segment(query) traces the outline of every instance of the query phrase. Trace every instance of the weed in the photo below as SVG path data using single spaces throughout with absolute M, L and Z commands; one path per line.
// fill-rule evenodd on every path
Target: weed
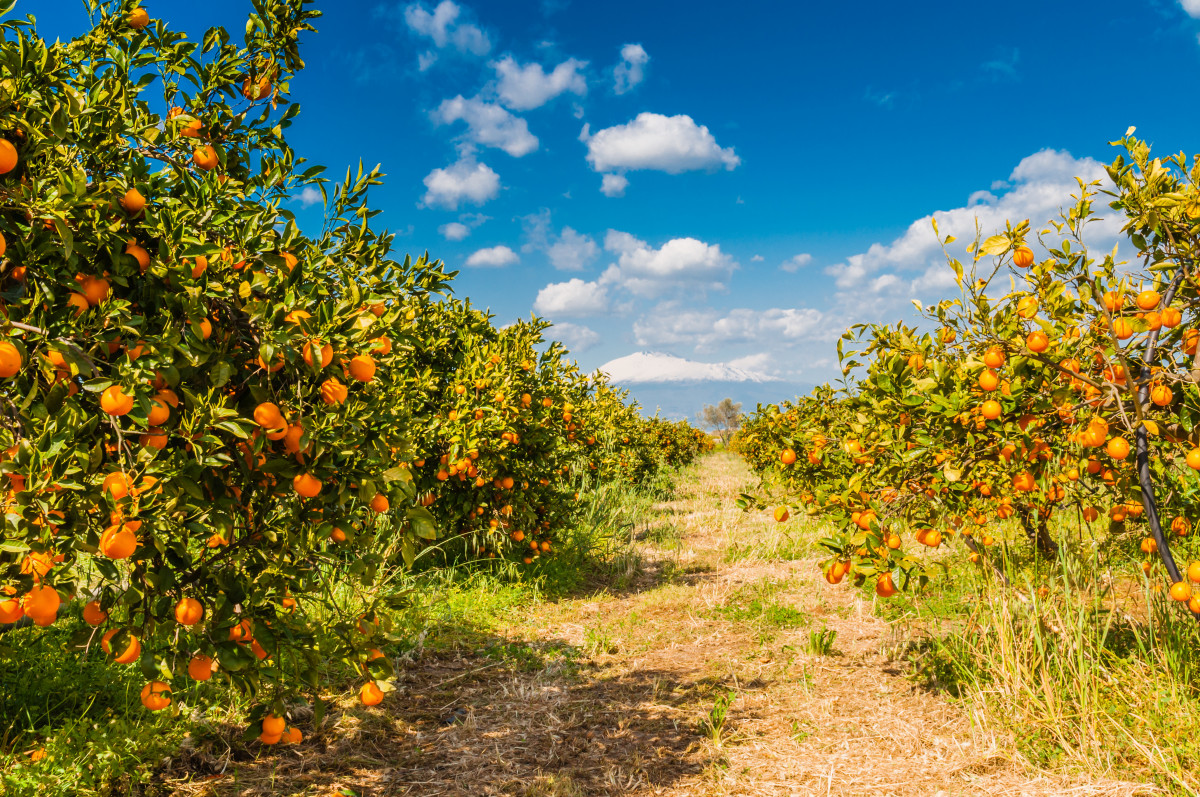
M 701 732 L 712 741 L 715 746 L 721 747 L 725 737 L 725 728 L 728 716 L 728 712 L 733 702 L 736 698 L 736 692 L 729 690 L 717 696 L 712 708 L 705 719 L 701 723 Z
M 806 641 L 805 650 L 809 655 L 818 656 L 829 656 L 834 654 L 834 644 L 837 634 L 837 630 L 824 627 L 814 630 L 809 633 Z

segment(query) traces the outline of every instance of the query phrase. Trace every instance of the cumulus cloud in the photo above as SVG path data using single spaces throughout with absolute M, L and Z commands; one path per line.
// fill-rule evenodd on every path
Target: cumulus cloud
M 1200 0 L 1180 0 L 1180 4 L 1185 12 L 1190 16 L 1194 18 L 1200 18 Z
M 599 255 L 599 248 L 596 243 L 591 237 L 577 232 L 567 225 L 561 232 L 556 241 L 548 246 L 546 253 L 551 263 L 556 269 L 570 271 L 581 271 Z
M 643 81 L 645 66 L 650 58 L 641 44 L 632 43 L 624 45 L 621 49 L 621 60 L 614 69 L 614 90 L 617 95 L 627 93 Z
M 657 249 L 628 233 L 610 229 L 605 236 L 604 249 L 618 256 L 617 263 L 609 268 L 601 278 L 603 283 L 620 285 L 624 289 L 641 296 L 655 296 L 685 288 L 690 292 L 700 292 L 723 289 L 737 264 L 729 254 L 722 252 L 719 245 L 706 243 L 691 237 L 671 239 Z
M 711 308 L 688 310 L 669 305 L 661 305 L 634 322 L 633 331 L 637 345 L 653 346 L 690 345 L 697 349 L 709 349 L 720 346 L 736 344 L 768 345 L 773 348 L 808 340 L 826 340 L 837 337 L 841 330 L 831 335 L 823 324 L 824 314 L 813 308 L 776 308 L 764 309 L 736 308 L 723 313 Z
M 463 8 L 451 0 L 443 0 L 430 12 L 423 3 L 414 3 L 405 7 L 404 20 L 410 30 L 417 35 L 430 39 L 435 49 L 418 55 L 418 67 L 424 72 L 437 61 L 437 50 L 451 50 L 461 54 L 484 56 L 491 50 L 491 43 L 486 33 L 477 25 L 461 20 Z
M 549 284 L 538 292 L 534 305 L 535 313 L 551 318 L 591 316 L 606 312 L 609 307 L 609 299 L 606 287 L 596 282 L 588 282 L 574 277 L 566 282 Z
M 802 253 L 794 256 L 785 261 L 780 267 L 784 272 L 795 272 L 811 263 L 813 256 L 808 253 Z
M 1091 158 L 1075 158 L 1065 151 L 1046 149 L 1023 158 L 1005 181 L 994 182 L 991 191 L 975 191 L 964 206 L 927 215 L 911 223 L 906 232 L 889 243 L 878 243 L 825 270 L 835 281 L 841 303 L 854 320 L 872 320 L 893 314 L 912 298 L 940 298 L 953 288 L 955 280 L 932 228 L 931 218 L 936 218 L 941 236 L 954 235 L 960 240 L 954 244 L 960 258 L 968 257 L 960 248 L 974 238 L 977 224 L 985 237 L 1003 230 L 1007 219 L 1016 223 L 1029 218 L 1033 231 L 1041 230 L 1047 221 L 1057 217 L 1061 210 L 1072 205 L 1071 194 L 1079 192 L 1075 177 L 1109 184 L 1103 164 Z M 1119 237 L 1121 218 L 1101 212 L 1102 220 L 1089 226 L 1084 236 L 1088 244 L 1107 251 Z
M 500 245 L 478 250 L 469 256 L 465 262 L 466 266 L 474 268 L 496 268 L 508 266 L 516 263 L 520 260 L 518 256 L 509 246 Z
M 319 189 L 312 186 L 306 186 L 294 199 L 300 203 L 303 208 L 307 208 L 313 205 L 323 203 L 323 198 Z
M 673 174 L 696 170 L 735 169 L 741 162 L 732 148 L 721 148 L 707 127 L 698 124 L 688 115 L 666 116 L 645 111 L 628 123 L 600 130 L 592 134 L 586 124 L 579 137 L 588 147 L 587 159 L 593 170 L 599 172 L 612 172 L 636 170 L 655 170 Z
M 459 95 L 453 98 L 445 100 L 430 115 L 435 124 L 451 124 L 461 120 L 467 124 L 467 139 L 481 145 L 500 149 L 514 157 L 521 157 L 537 149 L 539 145 L 537 137 L 530 133 L 526 120 L 517 117 L 501 106 L 475 98 L 467 99 Z
M 470 227 L 459 222 L 452 222 L 438 226 L 438 232 L 446 239 L 452 241 L 460 241 L 468 237 L 471 231 Z
M 498 75 L 497 92 L 502 104 L 511 109 L 521 111 L 530 110 L 540 107 L 561 94 L 568 92 L 581 96 L 587 93 L 587 83 L 582 71 L 588 63 L 572 58 L 556 66 L 550 73 L 546 73 L 541 64 L 533 63 L 522 66 L 509 55 L 491 65 Z
M 560 341 L 566 345 L 569 350 L 577 353 L 585 351 L 595 346 L 601 338 L 597 332 L 586 326 L 565 322 L 558 322 L 545 332 L 547 337 Z
M 435 168 L 423 180 L 427 190 L 422 200 L 422 204 L 429 207 L 439 207 L 456 211 L 460 204 L 466 202 L 478 205 L 482 204 L 497 196 L 500 189 L 499 175 L 485 164 L 479 163 L 469 156 L 463 156 L 457 162 L 446 168 Z
M 628 180 L 624 175 L 614 174 L 606 174 L 602 176 L 601 192 L 608 197 L 619 197 L 623 196 L 628 185 Z

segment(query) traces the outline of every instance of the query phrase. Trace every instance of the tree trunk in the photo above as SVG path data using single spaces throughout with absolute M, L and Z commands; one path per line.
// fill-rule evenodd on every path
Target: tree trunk
M 1048 559 L 1056 559 L 1058 554 L 1058 546 L 1049 533 L 1046 520 L 1028 506 L 1017 506 L 1017 512 L 1022 527 L 1034 547 L 1042 557 Z

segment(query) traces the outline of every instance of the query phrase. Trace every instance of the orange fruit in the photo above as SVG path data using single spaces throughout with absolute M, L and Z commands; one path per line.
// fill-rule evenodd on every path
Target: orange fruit
M 263 76 L 255 82 L 248 75 L 243 82 L 242 90 L 243 96 L 253 102 L 265 98 L 271 93 L 272 85 L 269 76 Z
M 210 171 L 219 165 L 219 158 L 215 149 L 210 145 L 203 145 L 194 151 L 192 161 L 200 169 L 206 171 Z
M 390 503 L 386 495 L 379 493 L 377 493 L 372 499 L 370 503 L 371 509 L 376 512 L 380 513 L 388 511 L 390 507 Z
M 1016 248 L 1013 253 L 1013 261 L 1016 266 L 1022 268 L 1027 268 L 1033 264 L 1034 260 L 1034 252 L 1029 246 L 1021 245 Z
M 281 257 L 284 261 L 285 268 L 289 273 L 294 269 L 298 262 L 297 258 L 289 252 L 282 252 Z
M 1186 456 L 1186 463 L 1188 467 L 1194 470 L 1200 470 L 1200 448 L 1195 448 L 1188 452 Z
M 332 362 L 333 356 L 333 349 L 331 345 L 327 344 L 323 344 L 318 340 L 311 340 L 305 344 L 303 351 L 303 358 L 306 364 L 310 366 L 314 366 L 316 362 L 318 353 L 320 357 L 320 368 L 326 367 Z
M 334 543 L 341 543 L 346 541 L 347 537 L 344 531 L 338 527 L 334 527 L 331 531 L 329 537 Z
M 349 365 L 350 374 L 357 380 L 361 382 L 369 382 L 373 379 L 376 369 L 376 365 L 373 359 L 367 355 L 358 355 L 351 359 Z
M 986 419 L 991 420 L 998 418 L 1002 412 L 1002 407 L 998 401 L 991 400 L 983 402 L 980 408 L 981 415 Z
M 16 149 L 13 144 L 6 139 L 0 138 L 0 174 L 6 174 L 12 171 L 15 167 L 18 161 L 18 154 Z
M 102 610 L 98 601 L 92 600 L 86 604 L 82 612 L 82 619 L 89 625 L 94 627 L 102 624 L 107 619 L 108 614 Z
M 1124 305 L 1124 296 L 1122 292 L 1112 291 L 1108 291 L 1103 296 L 1103 304 L 1110 313 L 1118 311 Z
M 308 473 L 301 473 L 294 477 L 293 482 L 293 486 L 296 493 L 305 498 L 313 498 L 320 494 L 322 487 L 322 481 Z
M 311 314 L 306 311 L 297 309 L 286 314 L 284 319 L 286 323 L 298 324 L 307 319 L 311 319 Z
M 147 417 L 147 421 L 150 426 L 160 426 L 168 420 L 170 415 L 170 409 L 164 401 L 156 395 L 151 401 L 151 409 Z
M 147 250 L 133 241 L 129 241 L 124 249 L 125 253 L 135 258 L 139 266 L 139 270 L 143 273 L 145 273 L 150 263 L 150 256 Z
M 289 744 L 300 744 L 303 740 L 303 734 L 298 728 L 292 727 L 286 731 L 282 738 L 282 742 Z
M 287 431 L 283 438 L 284 448 L 287 453 L 295 455 L 300 453 L 301 450 L 300 443 L 305 431 L 303 427 L 300 423 L 295 423 L 288 427 Z
M 136 188 L 129 188 L 120 199 L 119 203 L 126 212 L 132 215 L 136 215 L 141 212 L 145 205 L 145 199 Z
M 11 342 L 6 339 L 0 342 L 0 377 L 7 378 L 14 376 L 19 372 L 23 364 L 23 360 L 19 349 Z
M 364 684 L 360 691 L 360 701 L 367 706 L 373 706 L 382 702 L 384 695 L 381 689 L 373 682 L 369 682 Z
M 91 306 L 98 306 L 107 298 L 110 292 L 110 283 L 105 279 L 89 276 L 84 278 L 81 284 L 82 292 Z
M 1106 450 L 1110 457 L 1119 460 L 1124 460 L 1128 455 L 1130 451 L 1130 447 L 1127 441 L 1121 437 L 1113 437 L 1107 442 Z
M 774 518 L 777 522 L 786 522 L 789 518 L 789 509 L 785 506 L 777 506 L 774 510 L 773 514 Z
M 82 293 L 72 292 L 68 296 L 68 305 L 75 308 L 73 314 L 76 318 L 91 307 L 87 299 Z
M 119 385 L 111 385 L 102 392 L 100 400 L 101 409 L 106 413 L 113 416 L 123 416 L 129 413 L 134 405 L 133 397 L 125 394 Z
M 200 681 L 207 681 L 212 677 L 213 671 L 213 660 L 208 656 L 201 654 L 197 654 L 189 661 L 188 668 L 188 674 L 193 680 Z
M 34 586 L 23 598 L 22 605 L 24 613 L 32 619 L 39 626 L 47 626 L 53 623 L 56 618 L 58 610 L 61 604 L 61 599 L 56 589 L 48 585 Z
M 1032 474 L 1026 471 L 1013 478 L 1013 486 L 1015 490 L 1025 492 L 1033 492 L 1036 488 L 1035 480 Z
M 141 691 L 140 700 L 144 707 L 151 711 L 157 711 L 167 708 L 171 703 L 171 690 L 168 684 L 160 681 L 151 681 L 145 685 Z
M 1152 403 L 1158 406 L 1168 406 L 1173 400 L 1173 392 L 1169 386 L 1161 384 L 1157 384 L 1151 389 L 1150 396 Z
M 136 660 L 140 655 L 141 650 L 140 643 L 137 637 L 130 634 L 128 643 L 124 651 L 119 654 L 114 656 L 114 662 L 125 664 Z M 105 633 L 102 638 L 101 647 L 106 654 L 113 655 L 110 646 L 110 639 L 118 633 L 118 629 L 112 629 Z
M 797 456 L 795 451 L 790 448 L 784 448 L 780 455 L 781 462 L 785 465 L 790 465 L 796 462 Z
M 1161 312 L 1161 322 L 1164 327 L 1173 328 L 1179 325 L 1182 321 L 1182 316 L 1181 311 L 1174 307 L 1166 307 Z
M 204 609 L 202 604 L 198 600 L 188 597 L 184 597 L 178 601 L 174 609 L 174 615 L 177 621 L 184 626 L 191 626 L 200 622 L 204 616 Z
M 136 30 L 140 30 L 147 26 L 150 20 L 148 13 L 144 8 L 136 7 L 127 14 L 126 19 L 127 24 L 132 28 Z
M 1049 345 L 1049 339 L 1045 332 L 1039 330 L 1035 330 L 1027 336 L 1026 345 L 1029 350 L 1035 353 L 1040 353 L 1045 351 Z
M 1136 304 L 1141 310 L 1148 311 L 1154 310 L 1158 305 L 1161 299 L 1160 295 L 1155 290 L 1143 290 L 1136 296 Z
M 1037 298 L 1033 296 L 1025 296 L 1020 299 L 1017 304 L 1017 314 L 1024 319 L 1032 319 L 1037 315 L 1039 307 L 1039 302 Z
M 878 575 L 876 583 L 876 594 L 880 597 L 886 598 L 895 594 L 896 588 L 893 582 L 892 577 L 890 572 L 886 572 Z
M 1178 602 L 1187 602 L 1192 596 L 1192 590 L 1189 584 L 1185 581 L 1179 581 L 1172 584 L 1170 588 L 1170 595 L 1172 599 Z
M 245 642 L 252 639 L 252 625 L 250 619 L 243 619 L 237 624 L 228 629 L 228 641 Z
M 279 743 L 282 739 L 282 735 L 269 735 L 264 732 L 258 738 L 261 743 L 265 745 L 274 745 Z
M 1200 583 L 1200 562 L 1191 562 L 1187 569 L 1187 578 L 1194 583 Z
M 338 404 L 344 402 L 348 395 L 348 388 L 335 378 L 331 378 L 324 381 L 320 387 L 321 398 L 324 403 L 329 405 Z
M 1117 317 L 1112 320 L 1112 330 L 1115 337 L 1119 340 L 1125 340 L 1131 337 L 1134 331 L 1132 324 L 1127 318 L 1121 317 Z
M 262 733 L 272 736 L 279 736 L 286 730 L 286 720 L 273 714 L 267 714 L 263 719 L 261 723 Z
M 101 553 L 112 559 L 125 559 L 132 555 L 137 546 L 137 539 L 134 531 L 129 527 L 133 524 L 112 525 L 101 535 L 99 547 Z
M 386 336 L 381 336 L 372 340 L 373 350 L 382 356 L 390 353 L 392 348 L 391 340 Z M 531 398 L 527 401 L 528 394 L 522 395 L 522 403 L 526 405 L 530 404 Z M 0 255 L 4 254 L 2 248 L 0 248 Z
M 256 406 L 253 415 L 255 422 L 265 429 L 277 429 L 283 427 L 285 424 L 282 414 L 278 406 L 271 402 L 263 402 Z
M 919 370 L 924 367 L 925 361 L 923 355 L 919 353 L 916 353 L 909 356 L 907 360 L 907 363 L 910 368 L 914 370 Z
M 196 256 L 191 272 L 192 279 L 197 279 L 205 273 L 208 265 L 208 261 L 206 257 L 202 256 Z
M 997 374 L 994 370 L 988 369 L 981 373 L 978 381 L 980 388 L 985 391 L 994 391 L 999 385 L 999 378 Z

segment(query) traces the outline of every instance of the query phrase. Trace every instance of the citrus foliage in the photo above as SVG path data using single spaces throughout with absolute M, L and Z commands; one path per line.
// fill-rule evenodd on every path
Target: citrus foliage
M 448 291 L 453 274 L 429 257 L 394 259 L 391 235 L 372 228 L 366 193 L 382 176 L 360 167 L 333 186 L 289 148 L 283 135 L 299 109 L 288 101 L 289 83 L 302 66 L 297 43 L 318 15 L 305 0 L 254 0 L 241 45 L 220 28 L 193 42 L 126 0 L 87 0 L 95 29 L 70 43 L 48 44 L 37 36 L 34 19 L 0 22 L 0 236 L 0 328 L 0 443 L 5 519 L 0 555 L 0 623 L 53 624 L 73 596 L 95 632 L 76 641 L 141 669 L 147 680 L 141 702 L 152 711 L 172 706 L 172 686 L 219 677 L 249 692 L 269 687 L 275 704 L 303 684 L 316 690 L 320 659 L 344 659 L 369 674 L 361 701 L 374 705 L 388 688 L 392 665 L 377 651 L 388 631 L 387 601 L 375 587 L 381 574 L 447 534 L 472 535 L 481 552 L 525 560 L 551 552 L 555 531 L 572 522 L 584 475 L 640 482 L 695 455 L 704 437 L 685 425 L 642 419 L 625 395 L 578 371 L 559 344 L 542 345 L 546 324 L 535 319 L 503 329 Z M 303 233 L 284 202 L 301 184 L 318 184 L 325 201 L 325 224 L 316 237 Z M 292 731 L 269 716 L 261 718 L 262 741 L 273 743 Z M 352 606 L 334 586 L 355 588 Z
M 842 338 L 838 350 L 848 380 L 838 389 L 826 386 L 790 405 L 762 407 L 745 425 L 737 445 L 756 469 L 782 485 L 788 497 L 808 513 L 830 519 L 837 532 L 823 543 L 831 555 L 823 564 L 828 581 L 872 579 L 880 596 L 924 584 L 954 560 L 920 553 L 952 541 L 973 563 L 987 563 L 995 520 L 1014 517 L 1025 531 L 1030 546 L 1044 557 L 1056 554 L 1051 518 L 1070 523 L 1098 545 L 1125 547 L 1143 558 L 1147 574 L 1160 558 L 1170 584 L 1170 596 L 1200 615 L 1200 603 L 1189 583 L 1200 581 L 1200 564 L 1180 572 L 1170 546 L 1184 544 L 1200 507 L 1200 395 L 1194 308 L 1198 294 L 1194 259 L 1200 242 L 1200 162 L 1182 156 L 1157 160 L 1131 132 L 1118 143 L 1127 152 L 1109 167 L 1112 215 L 1122 220 L 1124 263 L 1113 252 L 1097 258 L 1084 244 L 1085 228 L 1096 221 L 1097 184 L 1081 184 L 1072 209 L 1036 236 L 1049 256 L 1036 263 L 1028 221 L 970 245 L 971 263 L 949 262 L 963 295 L 923 311 L 936 328 L 931 334 L 903 325 L 857 325 Z

